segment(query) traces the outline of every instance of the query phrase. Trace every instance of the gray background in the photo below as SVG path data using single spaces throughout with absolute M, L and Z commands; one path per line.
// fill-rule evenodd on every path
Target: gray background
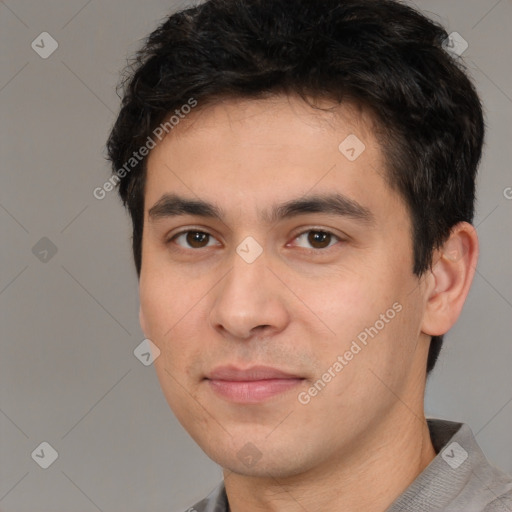
M 138 1 L 58 0 L 41 1 L 9 0 L 0 3 L 0 48 L 1 173 L 0 190 L 1 259 L 0 276 L 1 344 L 0 371 L 0 511 L 180 511 L 211 491 L 222 477 L 220 468 L 203 454 L 175 419 L 162 394 L 152 366 L 145 367 L 132 353 L 144 337 L 138 325 L 137 281 L 131 257 L 129 220 L 113 191 L 100 201 L 91 192 L 107 180 L 109 173 L 103 146 L 120 104 L 115 89 L 121 68 L 140 42 L 177 3 L 161 0 Z M 426 415 L 468 422 L 490 461 L 512 473 L 512 350 L 511 337 L 512 279 L 511 264 L 512 200 L 505 198 L 507 187 L 512 187 L 510 166 L 512 146 L 511 0 L 424 1 L 415 5 L 469 42 L 464 58 L 482 96 L 488 128 L 486 149 L 480 171 L 476 221 L 481 243 L 481 255 L 474 283 L 460 320 L 446 338 L 442 356 L 427 386 Z M 54 447 L 59 457 L 48 469 L 42 469 L 30 455 L 44 440 Z M 32 49 L 31 42 L 47 30 L 60 46 L 45 60 Z M 46 236 L 58 250 L 53 256 L 48 243 Z

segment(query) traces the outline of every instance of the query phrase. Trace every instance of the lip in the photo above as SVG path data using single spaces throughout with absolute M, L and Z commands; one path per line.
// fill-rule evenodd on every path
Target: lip
M 272 367 L 264 366 L 255 366 L 245 369 L 240 369 L 234 366 L 220 366 L 211 371 L 206 377 L 211 380 L 242 381 L 256 381 L 270 379 L 296 379 L 301 377 L 295 374 L 289 373 Z
M 210 372 L 206 378 L 211 389 L 222 398 L 231 402 L 250 404 L 260 403 L 272 397 L 294 388 L 302 382 L 304 378 L 275 368 L 263 366 L 255 366 L 245 369 L 240 369 L 233 366 L 223 366 L 217 368 Z

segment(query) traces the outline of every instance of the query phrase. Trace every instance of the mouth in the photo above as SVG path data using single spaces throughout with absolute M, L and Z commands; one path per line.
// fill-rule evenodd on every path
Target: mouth
M 215 369 L 206 376 L 205 379 L 214 393 L 227 401 L 236 403 L 253 404 L 260 403 L 270 398 L 288 391 L 302 383 L 305 379 L 297 375 L 274 368 L 263 366 L 255 366 L 250 368 L 244 369 L 237 368 L 233 366 L 223 366 Z

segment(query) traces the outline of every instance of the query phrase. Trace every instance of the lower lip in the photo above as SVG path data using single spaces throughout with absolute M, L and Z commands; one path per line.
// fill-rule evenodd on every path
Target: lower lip
M 240 381 L 208 380 L 210 387 L 219 395 L 224 398 L 237 403 L 258 403 L 289 390 L 300 384 L 305 379 L 295 378 L 288 379 L 269 379 L 253 381 Z

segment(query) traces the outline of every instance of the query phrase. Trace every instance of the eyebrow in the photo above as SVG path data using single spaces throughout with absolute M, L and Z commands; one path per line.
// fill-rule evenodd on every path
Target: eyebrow
M 339 193 L 331 193 L 320 195 L 313 195 L 291 200 L 274 206 L 268 211 L 262 212 L 261 219 L 268 224 L 309 213 L 322 213 L 348 217 L 369 224 L 375 222 L 375 217 L 371 211 L 354 200 Z M 191 199 L 174 194 L 164 194 L 148 211 L 150 222 L 165 218 L 187 215 L 216 219 L 224 223 L 225 214 L 222 208 L 212 203 L 199 199 Z

